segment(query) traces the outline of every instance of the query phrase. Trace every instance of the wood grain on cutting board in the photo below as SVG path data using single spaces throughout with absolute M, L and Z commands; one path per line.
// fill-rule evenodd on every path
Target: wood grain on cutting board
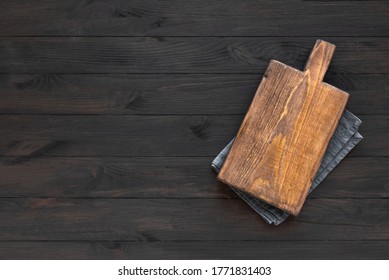
M 348 94 L 322 81 L 333 54 L 335 46 L 318 39 L 303 72 L 295 69 L 277 61 L 271 61 L 252 102 L 245 118 L 242 123 L 231 150 L 217 179 L 248 193 L 296 216 L 300 211 L 321 161 L 329 141 L 336 127 L 348 99 Z

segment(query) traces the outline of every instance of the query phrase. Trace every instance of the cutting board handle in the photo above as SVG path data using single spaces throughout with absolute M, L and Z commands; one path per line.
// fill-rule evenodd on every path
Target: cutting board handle
M 309 57 L 306 63 L 304 70 L 305 72 L 309 71 L 310 78 L 315 81 L 320 82 L 322 81 L 327 70 L 335 50 L 335 45 L 322 40 L 317 40 Z

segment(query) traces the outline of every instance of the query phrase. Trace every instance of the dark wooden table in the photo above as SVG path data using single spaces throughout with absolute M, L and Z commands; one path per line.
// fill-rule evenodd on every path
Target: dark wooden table
M 233 1 L 188 0 L 184 1 L 54 0 L 50 1 L 2 0 L 0 13 L 0 258 L 7 259 L 154 259 L 197 258 L 344 259 L 380 259 L 389 257 L 389 61 L 389 3 L 385 1 L 263 1 L 255 0 Z M 270 60 L 275 59 L 301 69 L 317 37 L 338 45 L 325 81 L 351 93 L 348 109 L 364 120 L 361 132 L 365 139 L 336 169 L 309 198 L 298 218 L 292 218 L 278 227 L 268 225 L 228 188 L 217 181 L 210 167 L 211 160 L 234 135 Z

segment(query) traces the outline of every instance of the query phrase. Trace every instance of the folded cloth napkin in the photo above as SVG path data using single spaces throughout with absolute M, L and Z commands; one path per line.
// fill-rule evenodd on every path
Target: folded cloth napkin
M 345 110 L 334 133 L 334 134 L 330 141 L 318 171 L 311 186 L 309 193 L 313 191 L 324 179 L 340 162 L 363 138 L 358 129 L 361 124 L 361 120 L 349 111 Z M 267 222 L 270 224 L 278 225 L 284 221 L 289 215 L 289 214 L 277 208 L 272 206 L 265 202 L 250 195 L 231 187 L 237 194 L 241 198 L 263 218 Z M 217 156 L 212 163 L 213 168 L 218 174 L 225 160 L 233 142 L 233 139 Z

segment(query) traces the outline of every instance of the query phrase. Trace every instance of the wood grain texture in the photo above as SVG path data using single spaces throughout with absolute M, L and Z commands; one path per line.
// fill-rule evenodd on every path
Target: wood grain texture
M 0 259 L 74 259 L 76 255 L 78 259 L 193 259 L 281 259 L 290 260 L 299 259 L 303 260 L 310 259 L 359 259 L 363 260 L 370 259 L 388 259 L 389 243 L 385 241 L 267 241 L 213 241 L 147 242 L 99 241 L 65 242 L 61 241 L 55 242 L 30 242 L 26 241 L 14 242 L 0 242 Z
M 0 40 L 0 73 L 133 73 L 250 73 L 257 74 L 266 69 L 271 59 L 275 59 L 298 69 L 302 70 L 315 39 L 303 37 L 267 38 L 256 37 L 218 38 L 201 37 L 193 38 L 169 37 L 117 38 L 95 37 L 91 38 L 79 37 L 51 37 L 47 38 L 37 37 L 32 40 L 28 37 L 11 37 Z M 389 39 L 385 37 L 355 38 L 321 38 L 332 42 L 338 47 L 329 71 L 333 73 L 389 73 L 389 65 L 385 59 L 389 49 Z
M 336 46 L 318 39 L 302 73 L 277 61 L 271 61 L 239 130 L 237 136 L 218 176 L 219 180 L 235 188 L 247 193 L 291 214 L 298 216 L 318 169 L 329 142 L 334 132 L 345 107 L 349 94 L 322 82 L 334 52 Z
M 238 240 L 303 240 L 386 240 L 389 233 L 388 216 L 389 199 L 308 199 L 304 208 L 298 217 L 291 217 L 284 223 L 277 227 L 269 225 L 242 200 L 220 199 L 79 199 L 53 199 L 9 198 L 0 200 L 0 222 L 2 226 L 0 233 L 0 240 L 5 241 L 41 240 L 136 241 L 151 242 L 155 241 Z
M 38 157 L 25 159 L 16 157 L 6 157 L 0 158 L 0 197 L 41 197 L 62 198 L 67 197 L 104 198 L 108 197 L 131 198 L 218 198 L 238 199 L 235 193 L 223 184 L 216 180 L 216 175 L 209 165 L 214 157 L 113 157 Z M 347 157 L 320 185 L 309 197 L 316 198 L 389 198 L 388 188 L 389 176 L 387 169 L 389 162 L 389 157 Z
M 38 116 L 20 115 L 16 116 L 4 115 L 0 117 L 0 132 L 2 136 L 0 140 L 0 156 L 18 156 L 23 161 L 43 156 L 168 156 L 216 156 L 221 150 L 235 136 L 243 117 L 242 115 L 220 115 L 164 116 L 124 116 L 64 115 Z M 360 130 L 365 139 L 351 152 L 349 156 L 389 156 L 389 149 L 387 140 L 389 136 L 389 115 L 366 115 L 361 117 L 363 122 Z
M 389 114 L 388 95 L 389 7 L 385 1 L 354 1 L 244 0 L 240 1 L 170 0 L 53 0 L 49 1 L 3 0 L 0 12 L 0 198 L 0 259 L 143 259 L 158 258 L 181 259 L 239 258 L 388 259 L 387 184 Z M 330 175 L 312 195 L 300 217 L 276 228 L 268 226 L 228 188 L 217 181 L 209 165 L 211 160 L 234 136 L 270 60 L 275 58 L 301 70 L 315 38 L 324 38 L 339 46 L 325 81 L 352 94 L 348 107 L 353 113 L 362 114 L 364 140 Z M 95 116 L 113 114 L 134 116 Z
M 84 74 L 80 75 L 70 74 L 18 74 L 12 75 L 0 74 L 0 114 L 147 114 L 245 114 L 264 73 L 260 72 L 256 74 Z M 324 81 L 350 93 L 348 107 L 354 114 L 389 114 L 389 74 L 382 74 L 328 73 Z M 220 84 L 226 85 L 220 88 Z
M 44 35 L 59 36 L 142 36 L 147 35 L 196 36 L 327 36 L 388 36 L 388 27 L 389 9 L 385 2 L 375 1 L 338 1 L 330 3 L 326 1 L 274 1 L 270 0 L 264 1 L 246 0 L 237 2 L 230 0 L 216 1 L 211 3 L 205 0 L 171 1 L 143 0 L 128 1 L 120 0 L 79 1 L 75 0 L 59 1 L 61 0 L 32 2 L 27 0 L 5 0 L 0 13 L 0 35 L 10 36 L 31 35 L 35 36 Z

